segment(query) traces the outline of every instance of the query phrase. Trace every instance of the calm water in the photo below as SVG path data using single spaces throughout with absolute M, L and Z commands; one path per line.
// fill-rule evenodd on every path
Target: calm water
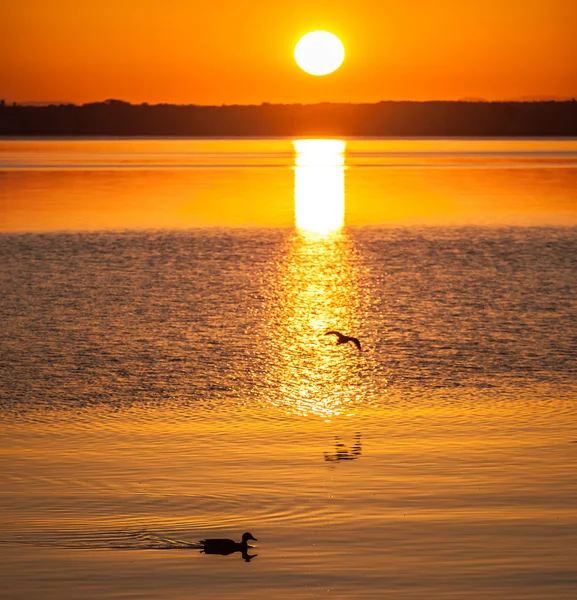
M 186 598 L 198 596 L 252 598 L 574 598 L 577 591 L 577 334 L 575 304 L 577 261 L 577 142 L 569 140 L 347 140 L 302 141 L 280 140 L 144 140 L 22 141 L 0 141 L 0 565 L 0 585 L 6 598 Z M 248 530 L 257 538 L 248 563 L 238 553 L 226 556 L 202 555 L 198 542 L 205 537 L 239 537 Z M 330 329 L 359 336 L 364 349 L 336 345 Z

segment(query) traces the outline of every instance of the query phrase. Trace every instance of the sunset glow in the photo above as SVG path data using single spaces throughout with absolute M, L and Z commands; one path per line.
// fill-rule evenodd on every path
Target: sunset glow
M 0 545 L 3 597 L 24 600 L 180 599 L 191 597 L 292 600 L 397 598 L 566 600 L 575 577 L 573 555 L 577 542 L 577 395 L 574 300 L 577 271 L 577 0 L 328 0 L 183 2 L 175 0 L 3 0 L 0 16 L 0 363 L 0 502 L 3 518 Z
M 195 4 L 118 1 L 85 2 L 28 0 L 3 2 L 0 35 L 2 96 L 7 102 L 42 101 L 88 102 L 117 98 L 135 103 L 246 104 L 308 102 L 378 102 L 382 100 L 422 100 L 476 98 L 491 100 L 577 96 L 577 41 L 572 24 L 577 22 L 577 3 L 573 0 L 531 0 L 524 3 L 498 0 L 444 0 L 409 0 L 397 3 L 371 2 L 340 3 L 297 0 L 285 5 L 257 0 L 240 3 L 230 0 L 204 5 L 200 11 Z M 304 77 L 292 58 L 295 45 L 302 36 L 315 29 L 332 31 L 346 48 L 346 67 L 325 78 Z

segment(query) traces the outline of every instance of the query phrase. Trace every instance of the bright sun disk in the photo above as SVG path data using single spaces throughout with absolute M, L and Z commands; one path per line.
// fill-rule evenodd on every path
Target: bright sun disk
M 294 57 L 299 67 L 309 74 L 320 76 L 328 74 L 339 68 L 343 61 L 345 56 L 344 46 L 337 36 L 326 31 L 314 31 L 308 33 L 301 38 L 297 44 L 294 51 Z

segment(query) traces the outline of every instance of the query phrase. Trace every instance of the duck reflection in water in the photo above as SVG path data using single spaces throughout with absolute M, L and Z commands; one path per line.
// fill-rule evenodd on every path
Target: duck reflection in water
M 248 555 L 248 549 L 253 547 L 248 545 L 248 540 L 259 541 L 249 532 L 245 532 L 242 536 L 241 542 L 236 542 L 230 539 L 207 539 L 199 541 L 202 547 L 201 553 L 209 554 L 216 554 L 226 556 L 237 552 L 241 553 L 243 559 L 247 562 L 249 562 L 258 555 Z
M 337 462 L 358 459 L 361 455 L 362 451 L 361 438 L 361 434 L 357 433 L 355 436 L 355 442 L 350 451 L 347 447 L 341 440 L 340 436 L 335 436 L 335 449 L 333 453 L 324 452 L 324 460 L 328 462 Z

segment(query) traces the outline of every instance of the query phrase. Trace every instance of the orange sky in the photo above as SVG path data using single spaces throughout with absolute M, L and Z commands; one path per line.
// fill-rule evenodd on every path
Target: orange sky
M 577 97 L 577 0 L 294 0 L 290 3 L 271 0 L 158 1 L 144 0 L 3 0 L 0 10 L 0 96 L 10 101 L 38 100 L 84 102 L 115 98 L 133 102 L 218 104 L 276 102 L 372 102 L 386 99 L 395 100 L 457 99 L 466 98 L 505 99 L 544 96 Z M 348 53 L 343 67 L 333 75 L 317 78 L 306 74 L 296 67 L 292 55 L 294 45 L 305 32 L 323 28 L 340 36 Z

